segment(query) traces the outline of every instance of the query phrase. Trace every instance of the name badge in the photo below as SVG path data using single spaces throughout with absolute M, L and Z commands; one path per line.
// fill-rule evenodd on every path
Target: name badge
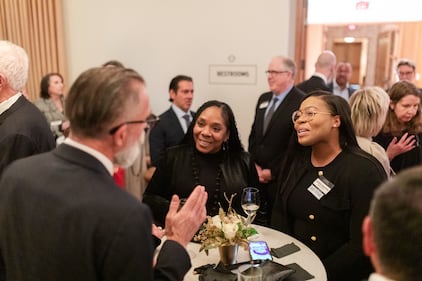
M 267 107 L 269 103 L 269 101 L 264 101 L 266 102 L 262 102 L 259 106 L 259 109 L 267 108 Z
M 308 188 L 308 190 L 313 196 L 319 200 L 324 196 L 329 193 L 334 186 L 334 184 L 332 183 L 327 179 L 323 176 L 319 176 Z

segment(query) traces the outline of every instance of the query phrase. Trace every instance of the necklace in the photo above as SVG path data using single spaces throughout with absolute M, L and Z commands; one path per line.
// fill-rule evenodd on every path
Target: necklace
M 219 203 L 221 198 L 221 183 L 222 171 L 220 165 L 222 162 L 222 155 L 218 162 L 217 166 L 218 168 L 215 179 L 215 186 L 205 186 L 205 188 L 208 193 L 208 197 L 209 199 L 207 203 L 208 207 L 207 208 L 211 215 L 218 214 L 219 207 Z M 196 150 L 192 154 L 192 172 L 195 184 L 195 185 L 205 185 L 200 183 L 200 169 L 197 157 L 199 156 Z M 208 159 L 202 159 L 203 162 L 209 162 Z M 212 159 L 210 162 L 212 163 Z

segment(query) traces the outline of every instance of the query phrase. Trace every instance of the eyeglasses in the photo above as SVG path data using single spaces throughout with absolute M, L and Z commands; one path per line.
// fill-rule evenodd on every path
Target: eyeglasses
M 148 128 L 152 127 L 156 123 L 159 121 L 159 117 L 157 116 L 149 118 L 146 120 L 137 120 L 124 122 L 110 129 L 109 134 L 112 135 L 121 127 L 124 125 L 137 124 L 141 124 L 146 123 Z
M 299 111 L 294 111 L 292 115 L 292 119 L 293 123 L 297 122 L 299 118 L 303 117 L 302 118 L 302 119 L 304 122 L 308 122 L 313 120 L 316 114 L 325 114 L 334 116 L 336 115 L 328 112 L 321 112 L 309 110 L 302 111 L 298 110 Z
M 265 71 L 266 75 L 271 76 L 273 76 L 284 73 L 288 73 L 291 71 L 278 71 L 272 70 L 269 70 Z
M 398 73 L 400 77 L 401 76 L 408 76 L 413 74 L 415 72 L 411 71 L 407 71 L 409 72 L 400 72 Z

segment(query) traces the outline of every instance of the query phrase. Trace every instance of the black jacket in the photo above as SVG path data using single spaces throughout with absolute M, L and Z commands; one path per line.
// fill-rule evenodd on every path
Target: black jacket
M 20 280 L 24 281 L 41 280 L 69 280 L 91 281 L 102 280 L 106 281 L 131 280 L 182 280 L 191 265 L 189 256 L 184 247 L 173 241 L 165 241 L 159 254 L 156 266 L 152 267 L 154 252 L 151 231 L 152 218 L 149 208 L 117 186 L 104 166 L 94 157 L 69 145 L 61 144 L 58 148 L 50 152 L 15 161 L 4 173 L 0 183 L 0 280 Z M 6 265 L 6 279 L 2 265 Z
M 181 198 L 187 198 L 197 184 L 193 172 L 193 161 L 192 156 L 194 152 L 194 148 L 189 145 L 181 145 L 167 149 L 166 153 L 160 162 L 148 186 L 144 195 L 144 202 L 150 205 L 157 223 L 162 224 L 168 209 L 168 202 L 173 194 L 177 194 Z M 223 152 L 223 160 L 219 165 L 222 173 L 220 191 L 215 193 L 215 186 L 204 186 L 209 194 L 207 205 L 207 214 L 210 215 L 216 214 L 211 211 L 212 207 L 217 206 L 219 202 L 226 209 L 226 201 L 224 198 L 224 191 L 229 198 L 231 194 L 236 193 L 233 206 L 239 214 L 243 213 L 240 202 L 242 190 L 246 186 L 258 187 L 259 182 L 255 166 L 248 153 L 244 151 L 239 155 L 235 155 Z M 161 202 L 157 202 L 157 195 L 162 198 Z
M 291 235 L 300 240 L 314 251 L 322 261 L 327 270 L 328 280 L 333 281 L 360 280 L 369 275 L 372 269 L 369 260 L 364 254 L 362 248 L 362 235 L 361 228 L 364 217 L 367 215 L 373 192 L 386 178 L 385 171 L 376 159 L 363 151 L 359 153 L 343 151 L 330 163 L 324 167 L 313 167 L 310 162 L 310 151 L 306 150 L 297 153 L 294 160 L 289 162 L 278 183 L 279 187 L 272 214 L 271 227 Z M 314 197 L 307 189 L 318 177 L 321 171 L 324 177 L 335 185 L 328 193 L 319 200 Z

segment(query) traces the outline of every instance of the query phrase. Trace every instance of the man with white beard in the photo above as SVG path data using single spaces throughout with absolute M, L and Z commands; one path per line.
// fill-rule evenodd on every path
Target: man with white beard
M 206 217 L 207 194 L 202 186 L 196 187 L 182 208 L 178 210 L 180 199 L 174 195 L 166 219 L 166 241 L 162 246 L 155 266 L 153 267 L 154 248 L 152 238 L 152 219 L 149 209 L 135 198 L 117 186 L 113 180 L 113 162 L 127 168 L 139 154 L 138 142 L 148 122 L 146 118 L 150 113 L 149 102 L 143 78 L 133 70 L 121 68 L 93 68 L 82 73 L 71 87 L 66 102 L 66 112 L 71 124 L 69 137 L 59 146 L 51 152 L 16 161 L 6 169 L 0 181 L 0 280 L 181 280 L 190 267 L 190 260 L 185 248 Z

